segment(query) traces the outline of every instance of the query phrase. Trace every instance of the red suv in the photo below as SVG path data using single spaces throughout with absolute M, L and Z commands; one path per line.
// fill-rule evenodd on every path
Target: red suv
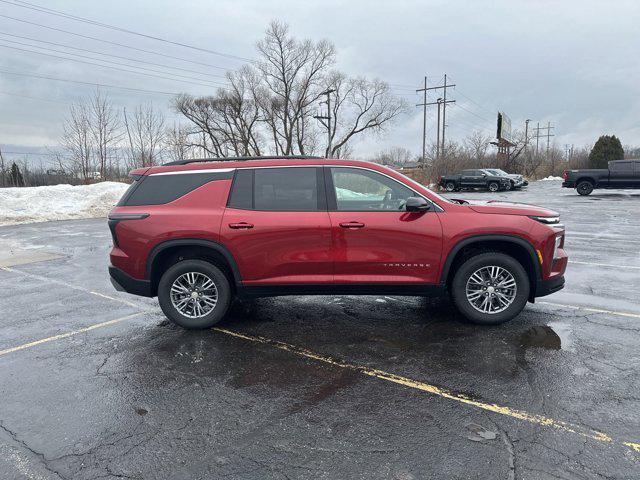
M 450 294 L 458 310 L 471 321 L 483 324 L 498 324 L 516 317 L 528 302 L 563 288 L 567 256 L 564 250 L 564 230 L 557 213 L 540 207 L 498 202 L 471 202 L 444 198 L 398 172 L 380 165 L 366 162 L 303 157 L 291 158 L 271 158 L 183 161 L 132 171 L 135 180 L 108 218 L 113 239 L 110 272 L 112 282 L 117 290 L 150 297 L 157 296 L 162 310 L 170 320 L 186 328 L 208 328 L 222 319 L 234 297 L 323 294 L 378 294 L 428 296 Z

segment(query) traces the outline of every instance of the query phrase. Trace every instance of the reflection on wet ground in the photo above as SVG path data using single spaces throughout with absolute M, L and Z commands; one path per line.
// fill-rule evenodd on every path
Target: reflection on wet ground
M 570 331 L 568 325 L 557 322 L 550 325 L 539 325 L 533 326 L 522 333 L 519 339 L 519 344 L 524 348 L 542 348 L 552 350 L 571 350 L 572 346 L 570 340 Z

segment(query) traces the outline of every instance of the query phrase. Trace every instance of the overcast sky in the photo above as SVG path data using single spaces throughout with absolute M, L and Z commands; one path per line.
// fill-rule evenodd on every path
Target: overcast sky
M 523 128 L 525 119 L 555 126 L 555 142 L 564 149 L 564 144 L 590 145 L 602 134 L 617 134 L 625 145 L 640 145 L 640 2 L 636 0 L 594 1 L 452 1 L 392 1 L 208 0 L 114 0 L 106 1 L 26 0 L 31 4 L 243 58 L 255 57 L 255 44 L 273 18 L 287 22 L 295 36 L 331 40 L 337 48 L 338 67 L 350 74 L 384 79 L 413 105 L 417 99 L 412 88 L 421 84 L 426 74 L 430 83 L 440 82 L 446 72 L 457 87 L 448 94 L 458 102 L 447 111 L 448 136 L 460 140 L 476 129 L 495 135 L 496 111 L 503 110 L 511 117 L 514 128 Z M 0 0 L 0 145 L 4 151 L 35 151 L 58 144 L 68 104 L 90 93 L 95 87 L 41 78 L 14 75 L 10 72 L 172 93 L 209 94 L 225 68 L 237 68 L 243 61 L 172 45 L 14 5 L 20 0 Z M 166 80 L 53 57 L 67 55 L 32 47 L 38 43 L 15 35 L 211 74 L 210 78 L 197 73 L 172 70 L 187 78 Z M 403 118 L 383 136 L 364 139 L 356 145 L 355 156 L 364 157 L 389 146 L 405 146 L 416 154 L 420 151 L 422 112 L 415 106 L 412 114 Z M 167 109 L 170 95 L 104 88 L 117 106 L 130 108 L 148 100 L 166 111 L 170 121 L 178 117 Z M 24 21 L 95 37 L 200 63 L 175 60 L 47 29 Z M 429 139 L 435 139 L 435 108 L 428 119 Z M 52 44 L 38 44 L 59 51 L 73 51 Z M 74 51 L 75 55 L 100 56 L 92 53 Z M 143 66 L 166 72 L 166 67 Z M 24 51 L 37 50 L 47 55 Z

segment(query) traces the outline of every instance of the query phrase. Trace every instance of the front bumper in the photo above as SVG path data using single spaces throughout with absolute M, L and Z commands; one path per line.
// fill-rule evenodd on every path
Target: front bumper
M 565 282 L 564 275 L 560 275 L 547 280 L 539 280 L 537 283 L 535 295 L 536 298 L 552 294 L 564 288 Z
M 113 266 L 109 266 L 110 279 L 112 284 L 117 291 L 121 291 L 140 296 L 153 297 L 151 286 L 151 282 L 148 280 L 135 279 L 123 271 L 118 268 Z

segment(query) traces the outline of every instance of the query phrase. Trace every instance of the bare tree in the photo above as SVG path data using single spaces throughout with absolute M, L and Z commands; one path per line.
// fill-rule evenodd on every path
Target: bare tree
M 212 96 L 196 98 L 188 95 L 181 95 L 175 98 L 173 105 L 174 109 L 186 117 L 195 127 L 190 136 L 192 146 L 199 146 L 209 155 L 216 157 L 227 156 L 230 151 L 234 156 L 260 155 L 261 145 L 261 136 L 259 132 L 260 110 L 256 97 L 259 87 L 259 81 L 254 70 L 247 66 L 235 72 L 229 72 L 227 76 L 230 86 L 225 89 L 220 89 Z
M 5 187 L 8 182 L 7 181 L 7 174 L 5 169 L 5 165 L 4 158 L 2 154 L 2 150 L 0 146 L 0 187 Z
M 113 153 L 120 138 L 120 124 L 117 112 L 110 102 L 107 96 L 103 95 L 98 89 L 91 98 L 89 102 L 90 108 L 90 129 L 92 138 L 92 142 L 95 148 L 95 156 L 101 179 L 107 179 L 107 173 L 113 170 Z
M 91 114 L 87 103 L 75 103 L 70 106 L 69 115 L 63 125 L 63 146 L 68 153 L 69 159 L 68 169 L 85 182 L 89 180 L 94 169 L 94 163 L 93 159 L 94 145 L 90 118 Z
M 339 156 L 347 144 L 354 136 L 367 132 L 380 132 L 394 119 L 407 110 L 407 103 L 392 94 L 388 84 L 379 80 L 369 81 L 363 78 L 348 79 L 343 73 L 335 72 L 331 76 L 329 87 L 333 90 L 331 102 L 332 115 L 333 119 L 330 132 L 331 148 L 327 145 L 326 156 Z
M 167 156 L 172 160 L 181 160 L 193 157 L 194 147 L 191 143 L 190 137 L 192 133 L 188 127 L 174 124 L 174 125 L 168 128 L 165 135 L 165 148 Z
M 396 146 L 379 152 L 374 157 L 372 161 L 386 165 L 401 167 L 411 162 L 413 155 L 410 150 L 403 147 Z
M 159 161 L 163 151 L 165 135 L 165 120 L 164 116 L 161 112 L 154 109 L 152 103 L 140 105 L 135 108 L 133 115 L 129 116 L 125 108 L 123 116 L 125 128 L 127 135 L 129 151 L 128 162 L 129 168 L 149 167 L 156 165 Z
M 483 134 L 481 131 L 474 130 L 471 135 L 464 140 L 464 145 L 471 157 L 477 161 L 477 166 L 485 166 L 485 161 L 490 144 L 491 137 Z
M 222 157 L 230 152 L 235 155 L 259 155 L 265 151 L 279 155 L 308 154 L 319 150 L 320 145 L 326 145 L 325 152 L 328 156 L 344 156 L 350 151 L 353 138 L 364 133 L 378 133 L 408 108 L 407 103 L 392 94 L 388 84 L 379 80 L 370 81 L 363 78 L 349 78 L 342 73 L 329 71 L 335 60 L 335 47 L 328 41 L 297 40 L 291 36 L 287 25 L 273 21 L 268 28 L 263 39 L 257 43 L 258 59 L 254 64 L 227 74 L 230 86 L 206 97 L 178 96 L 174 101 L 175 110 L 185 116 L 194 126 L 190 139 L 193 145 L 202 147 L 207 155 Z M 329 140 L 313 117 L 318 102 L 324 99 L 328 91 L 330 96 L 332 122 Z
M 282 23 L 275 21 L 270 24 L 263 39 L 257 45 L 259 56 L 256 67 L 262 78 L 263 90 L 258 98 L 264 119 L 268 127 L 275 153 L 285 155 L 298 153 L 305 154 L 308 146 L 306 136 L 311 133 L 311 127 L 306 116 L 310 111 L 311 106 L 319 99 L 323 91 L 323 77 L 327 69 L 335 62 L 335 48 L 330 42 L 323 40 L 315 43 L 309 40 L 299 41 L 290 36 L 288 26 Z

